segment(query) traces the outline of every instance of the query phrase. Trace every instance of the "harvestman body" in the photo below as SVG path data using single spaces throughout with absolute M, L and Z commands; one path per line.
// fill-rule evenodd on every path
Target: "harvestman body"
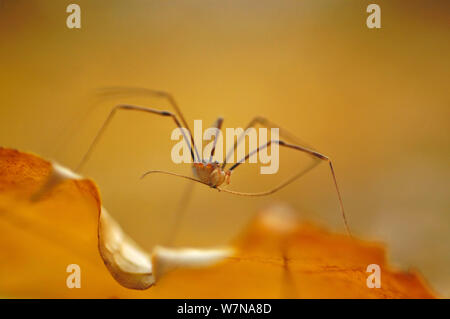
M 347 231 L 350 235 L 350 230 L 345 215 L 344 207 L 333 166 L 330 158 L 320 153 L 313 150 L 309 147 L 300 146 L 296 138 L 286 130 L 279 128 L 280 136 L 294 143 L 290 144 L 282 140 L 271 140 L 245 155 L 245 157 L 238 161 L 227 170 L 226 168 L 227 162 L 240 142 L 245 138 L 245 134 L 248 129 L 258 124 L 268 128 L 278 127 L 267 119 L 258 116 L 251 120 L 235 143 L 233 149 L 229 150 L 223 163 L 221 164 L 212 160 L 215 150 L 215 146 L 218 134 L 216 134 L 210 157 L 208 160 L 202 159 L 199 155 L 190 129 L 180 109 L 171 94 L 165 92 L 140 88 L 113 88 L 107 89 L 104 93 L 124 91 L 164 98 L 167 100 L 176 112 L 163 111 L 147 107 L 132 105 L 118 105 L 113 108 L 106 119 L 75 171 L 80 171 L 89 158 L 93 150 L 104 132 L 118 110 L 128 110 L 145 112 L 163 117 L 170 117 L 181 131 L 184 139 L 189 147 L 191 156 L 193 161 L 193 169 L 194 177 L 186 176 L 170 172 L 158 170 L 151 170 L 141 176 L 144 177 L 153 173 L 160 173 L 179 177 L 203 184 L 221 191 L 237 195 L 246 196 L 264 196 L 272 194 L 286 186 L 302 176 L 315 167 L 322 161 L 328 162 L 335 187 L 339 200 L 342 217 Z M 304 170 L 299 172 L 271 190 L 255 193 L 246 193 L 229 190 L 220 187 L 221 185 L 231 183 L 231 172 L 251 156 L 274 143 L 284 147 L 305 153 L 313 158 L 314 162 Z M 213 126 L 220 130 L 223 123 L 223 118 L 219 117 Z M 186 135 L 183 130 L 183 126 L 190 134 L 190 140 Z

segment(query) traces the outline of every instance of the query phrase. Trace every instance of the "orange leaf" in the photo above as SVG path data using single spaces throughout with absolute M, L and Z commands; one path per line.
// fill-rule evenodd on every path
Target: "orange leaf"
M 156 247 L 152 253 L 145 252 L 125 234 L 102 206 L 98 190 L 93 182 L 83 178 L 56 164 L 44 160 L 36 156 L 0 147 L 0 297 L 57 298 L 291 298 L 434 298 L 433 294 L 417 273 L 396 272 L 386 263 L 384 250 L 380 245 L 329 233 L 312 225 L 299 223 L 292 211 L 275 207 L 262 212 L 233 244 L 235 254 L 230 257 L 228 249 L 175 249 Z M 78 264 L 81 270 L 81 288 L 67 288 L 66 281 L 68 274 L 65 270 L 69 264 Z M 368 288 L 366 267 L 375 263 L 381 267 L 381 288 Z

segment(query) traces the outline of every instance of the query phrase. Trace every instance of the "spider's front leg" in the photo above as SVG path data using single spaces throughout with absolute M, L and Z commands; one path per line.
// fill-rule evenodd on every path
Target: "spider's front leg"
M 180 122 L 175 114 L 167 111 L 163 111 L 147 107 L 132 105 L 116 105 L 110 112 L 108 116 L 99 130 L 79 164 L 74 171 L 79 172 L 89 159 L 95 147 L 100 140 L 106 129 L 114 117 L 118 110 L 125 110 L 138 111 L 156 115 L 164 117 L 171 117 L 175 123 L 178 128 L 180 128 L 186 142 L 190 149 L 192 159 L 195 163 L 195 157 L 192 145 L 191 145 L 190 141 L 182 129 Z M 190 131 L 191 138 L 192 140 L 192 135 Z M 198 156 L 198 152 L 196 155 Z
M 224 169 L 229 160 L 236 150 L 237 146 L 244 140 L 246 132 L 249 128 L 253 128 L 258 124 L 263 127 L 270 128 L 279 128 L 279 133 L 282 138 L 295 144 L 300 145 L 309 149 L 314 149 L 313 147 L 302 141 L 288 130 L 276 124 L 270 120 L 264 117 L 260 116 L 255 116 L 246 126 L 243 133 L 239 136 L 234 144 L 233 148 L 229 149 L 227 152 L 226 157 L 222 165 L 222 169 Z
M 350 236 L 351 234 L 350 229 L 348 225 L 345 213 L 344 206 L 340 190 L 337 181 L 336 176 L 331 159 L 328 157 L 316 151 L 298 145 L 292 144 L 287 143 L 281 140 L 272 140 L 262 145 L 256 149 L 248 153 L 245 157 L 240 160 L 229 169 L 229 173 L 235 169 L 251 156 L 256 153 L 259 153 L 259 151 L 268 147 L 272 144 L 276 143 L 280 146 L 299 151 L 307 154 L 321 161 L 326 161 L 329 165 L 334 183 L 335 187 L 339 200 L 342 217 L 347 231 Z M 314 163 L 304 170 L 283 182 L 281 184 L 274 188 L 265 192 L 255 193 L 245 193 L 233 191 L 225 190 L 224 191 L 238 195 L 249 196 L 265 196 L 274 193 L 288 185 L 311 170 L 316 167 L 319 161 L 315 161 Z

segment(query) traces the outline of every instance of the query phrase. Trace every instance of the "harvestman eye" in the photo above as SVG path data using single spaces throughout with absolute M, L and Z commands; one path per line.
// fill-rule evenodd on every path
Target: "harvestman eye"
M 218 134 L 216 134 L 209 159 L 204 159 L 200 156 L 194 141 L 192 133 L 178 105 L 170 93 L 142 88 L 129 88 L 117 87 L 103 89 L 102 93 L 106 95 L 125 93 L 133 93 L 137 95 L 145 95 L 163 98 L 167 100 L 175 112 L 170 112 L 142 106 L 130 105 L 117 105 L 112 109 L 77 167 L 75 171 L 80 171 L 89 159 L 92 153 L 117 111 L 121 110 L 138 111 L 163 117 L 170 118 L 181 131 L 184 139 L 189 148 L 193 163 L 194 176 L 187 176 L 161 170 L 151 170 L 144 173 L 141 178 L 157 173 L 180 177 L 198 183 L 206 185 L 219 191 L 235 195 L 256 197 L 270 195 L 287 186 L 307 173 L 323 161 L 328 163 L 339 201 L 341 213 L 346 230 L 351 237 L 351 234 L 346 217 L 342 198 L 331 159 L 307 146 L 300 146 L 307 144 L 302 143 L 293 135 L 265 118 L 258 116 L 252 119 L 246 127 L 243 133 L 239 135 L 232 149 L 227 151 L 225 160 L 222 165 L 212 161 L 214 155 Z M 304 153 L 312 158 L 314 162 L 305 169 L 297 173 L 272 189 L 262 192 L 246 193 L 224 189 L 221 185 L 231 183 L 231 173 L 251 156 L 275 143 L 285 148 Z M 230 158 L 240 143 L 244 140 L 246 131 L 257 124 L 269 128 L 279 128 L 280 135 L 283 139 L 271 140 L 248 153 L 228 169 L 226 167 Z M 175 224 L 168 240 L 168 245 L 173 241 L 177 232 L 184 209 L 187 205 L 181 206 L 175 219 Z M 182 202 L 186 204 L 192 191 L 192 183 L 190 183 L 184 192 Z M 220 130 L 223 123 L 223 118 L 219 117 L 212 127 Z M 182 128 L 186 128 L 190 135 L 190 140 L 186 135 Z

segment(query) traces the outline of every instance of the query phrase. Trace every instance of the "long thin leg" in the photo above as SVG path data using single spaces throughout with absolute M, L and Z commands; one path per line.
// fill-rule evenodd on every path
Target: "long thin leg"
M 118 87 L 107 87 L 99 89 L 98 91 L 101 96 L 122 95 L 120 94 L 146 95 L 166 99 L 173 108 L 176 114 L 179 118 L 184 127 L 188 130 L 191 136 L 191 141 L 194 148 L 195 154 L 197 157 L 198 161 L 201 161 L 201 157 L 200 157 L 194 141 L 192 132 L 181 110 L 172 94 L 164 91 L 144 88 L 138 87 Z
M 117 98 L 123 96 L 128 96 L 130 95 L 135 96 L 140 95 L 149 96 L 166 99 L 174 110 L 183 125 L 189 132 L 191 136 L 191 142 L 198 160 L 199 162 L 201 159 L 193 139 L 193 135 L 182 113 L 180 108 L 171 94 L 163 91 L 143 88 L 135 87 L 106 87 L 104 88 L 97 89 L 95 96 L 103 99 L 112 97 Z M 69 125 L 65 125 L 64 129 L 60 132 L 59 136 L 63 136 L 56 144 L 54 151 L 55 156 L 58 158 L 65 144 L 64 143 L 74 132 L 79 123 L 87 119 L 90 115 L 93 109 L 91 106 L 85 113 L 81 115 L 82 119 L 78 121 L 72 121 Z M 98 100 L 94 105 L 94 107 L 98 102 Z
M 212 127 L 215 127 L 217 130 L 215 137 L 213 146 L 211 151 L 209 163 L 210 161 L 211 163 L 215 152 L 216 146 L 217 141 L 219 133 L 218 135 L 218 133 L 221 129 L 224 119 L 221 117 L 219 117 L 213 125 Z
M 273 122 L 261 116 L 256 116 L 249 122 L 244 131 L 237 139 L 232 149 L 228 150 L 226 157 L 222 165 L 222 169 L 224 169 L 229 160 L 231 156 L 236 150 L 237 146 L 242 142 L 245 137 L 245 134 L 248 129 L 255 126 L 256 124 L 260 124 L 264 127 L 271 128 L 279 128 L 279 133 L 282 138 L 287 140 L 294 144 L 301 145 L 310 149 L 314 148 L 302 141 L 287 130 L 277 125 Z
M 261 146 L 249 153 L 242 159 L 232 166 L 229 170 L 230 171 L 234 170 L 252 155 L 269 146 L 273 143 L 277 143 L 281 146 L 293 149 L 310 155 L 320 160 L 327 161 L 329 164 L 331 172 L 339 200 L 342 215 L 347 232 L 351 234 L 347 221 L 346 217 L 342 197 L 338 185 L 334 169 L 331 160 L 326 156 L 318 152 L 298 145 L 290 144 L 280 140 L 272 140 Z M 317 163 L 313 163 L 313 166 L 311 166 L 306 170 L 289 179 L 273 189 L 266 192 L 260 193 L 243 193 L 239 194 L 239 192 L 229 191 L 235 194 L 241 195 L 248 194 L 247 196 L 259 196 L 268 195 L 273 193 L 281 189 L 289 184 L 299 177 L 303 175 L 317 165 Z
M 104 132 L 118 110 L 127 110 L 140 111 L 158 115 L 166 117 L 171 117 L 174 121 L 176 125 L 180 128 L 186 142 L 190 149 L 192 159 L 195 161 L 193 150 L 189 140 L 186 135 L 182 129 L 181 125 L 175 114 L 167 111 L 162 111 L 146 107 L 131 105 L 118 105 L 112 109 L 107 118 L 98 132 L 90 146 L 77 167 L 75 171 L 80 171 L 89 158 Z

